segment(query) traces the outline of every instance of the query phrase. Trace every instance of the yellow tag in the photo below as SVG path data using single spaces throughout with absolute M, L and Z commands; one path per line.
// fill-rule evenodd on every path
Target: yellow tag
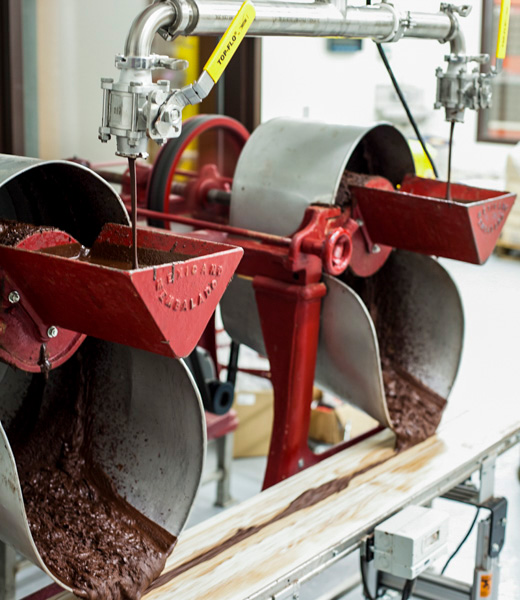
M 480 598 L 486 598 L 491 597 L 492 589 L 492 574 L 482 574 L 480 582 Z
M 220 77 L 245 36 L 256 15 L 256 11 L 250 0 L 245 0 L 237 14 L 226 31 L 223 35 L 219 43 L 205 65 L 204 69 L 216 84 Z
M 505 59 L 506 53 L 508 34 L 510 15 L 510 10 L 511 0 L 502 0 L 499 21 L 496 54 L 496 58 L 500 60 Z

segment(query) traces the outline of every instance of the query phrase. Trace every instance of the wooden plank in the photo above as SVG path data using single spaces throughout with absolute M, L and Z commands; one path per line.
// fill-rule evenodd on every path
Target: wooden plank
M 482 412 L 474 408 L 470 411 L 462 411 L 443 422 L 436 436 L 401 454 L 395 454 L 393 447 L 394 435 L 387 431 L 323 462 L 227 511 L 186 531 L 167 563 L 162 585 L 144 595 L 149 600 L 180 598 L 187 600 L 210 598 L 214 600 L 245 600 L 278 578 L 283 577 L 313 557 L 347 539 L 352 539 L 369 531 L 379 522 L 404 506 L 440 494 L 474 470 L 476 462 L 492 452 L 500 451 L 504 440 L 520 434 L 520 408 L 510 411 Z M 53 600 L 70 600 L 73 596 L 63 593 L 55 596 Z M 344 484 L 354 474 L 349 486 Z

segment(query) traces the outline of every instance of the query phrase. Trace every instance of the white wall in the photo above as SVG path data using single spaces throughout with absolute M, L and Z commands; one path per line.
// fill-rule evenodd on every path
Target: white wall
M 262 121 L 281 115 L 300 117 L 308 111 L 310 118 L 345 124 L 369 123 L 375 120 L 375 90 L 378 83 L 391 84 L 374 45 L 370 40 L 363 41 L 363 50 L 354 54 L 334 53 L 327 51 L 325 39 L 281 38 L 266 38 L 263 43 L 262 94 Z M 403 85 L 412 85 L 424 90 L 426 105 L 431 108 L 428 119 L 421 127 L 423 134 L 448 138 L 449 128 L 441 111 L 433 111 L 436 87 L 435 68 L 444 65 L 444 56 L 449 50 L 449 45 L 441 45 L 435 41 L 406 39 L 385 47 L 398 81 Z M 454 176 L 467 179 L 503 177 L 506 156 L 511 147 L 507 145 L 476 143 L 476 115 L 471 111 L 466 111 L 466 123 L 455 127 Z M 480 53 L 480 40 L 482 0 L 474 0 L 472 14 L 462 21 L 469 54 Z M 426 12 L 436 12 L 440 6 L 438 0 L 394 0 L 399 9 Z
M 103 145 L 97 138 L 101 115 L 102 93 L 100 87 L 100 77 L 117 77 L 114 62 L 115 55 L 123 51 L 126 37 L 133 19 L 148 2 L 142 0 L 38 0 L 37 7 L 39 130 L 39 153 L 42 158 L 67 158 L 74 155 L 94 161 L 115 159 L 115 140 Z

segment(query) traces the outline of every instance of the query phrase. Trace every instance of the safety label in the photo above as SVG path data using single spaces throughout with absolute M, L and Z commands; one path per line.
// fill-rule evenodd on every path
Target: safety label
M 492 590 L 492 574 L 482 574 L 480 581 L 480 598 L 490 598 Z

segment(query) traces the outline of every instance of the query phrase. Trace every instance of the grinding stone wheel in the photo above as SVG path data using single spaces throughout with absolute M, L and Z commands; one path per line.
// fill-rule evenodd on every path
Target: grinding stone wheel
M 94 400 L 92 438 L 94 458 L 111 478 L 119 494 L 146 516 L 175 536 L 179 535 L 188 517 L 200 481 L 205 453 L 206 439 L 205 421 L 199 394 L 191 375 L 183 362 L 128 347 L 88 338 L 78 352 L 88 366 L 86 375 L 92 388 Z M 61 586 L 71 590 L 55 577 L 43 562 L 34 543 L 28 524 L 15 461 L 6 432 L 37 376 L 0 365 L 0 537 L 41 568 Z M 79 362 L 74 358 L 50 373 L 43 395 L 41 415 L 66 394 L 75 393 L 72 382 Z

